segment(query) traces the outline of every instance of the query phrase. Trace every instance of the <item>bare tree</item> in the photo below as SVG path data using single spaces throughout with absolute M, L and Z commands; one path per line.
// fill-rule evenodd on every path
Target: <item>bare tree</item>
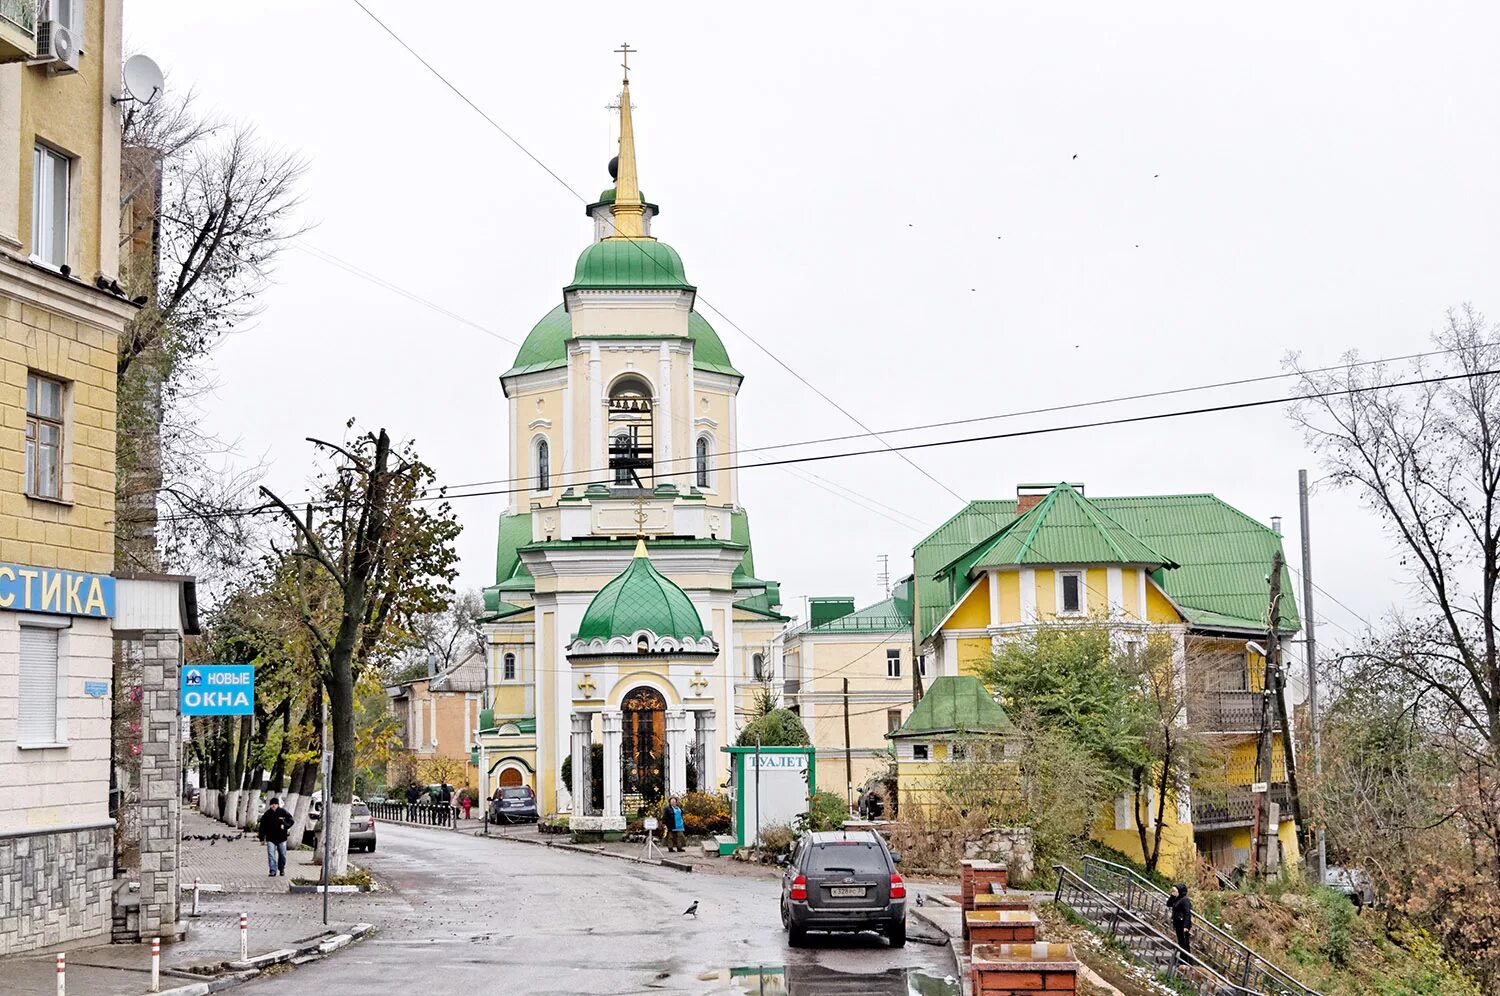
M 1361 681 L 1399 682 L 1399 694 L 1408 702 L 1422 701 L 1427 731 L 1455 761 L 1455 792 L 1476 864 L 1500 886 L 1500 638 L 1497 597 L 1500 592 L 1500 332 L 1469 306 L 1450 312 L 1434 339 L 1440 355 L 1416 360 L 1406 369 L 1384 364 L 1354 366 L 1324 375 L 1303 371 L 1292 356 L 1289 365 L 1301 374 L 1302 401 L 1292 415 L 1321 456 L 1333 485 L 1352 489 L 1378 516 L 1397 545 L 1414 594 L 1407 608 L 1392 613 L 1381 629 L 1345 656 Z
M 121 179 L 122 291 L 141 305 L 118 344 L 117 509 L 117 564 L 121 570 L 158 571 L 164 558 L 176 568 L 211 574 L 212 564 L 233 564 L 245 544 L 246 519 L 224 513 L 244 503 L 259 477 L 259 468 L 237 469 L 233 445 L 203 434 L 197 402 L 211 389 L 200 363 L 220 337 L 254 317 L 276 256 L 301 229 L 296 220 L 306 165 L 299 156 L 266 146 L 249 126 L 224 126 L 197 113 L 190 93 L 182 99 L 161 98 L 145 106 L 132 105 L 124 120 Z
M 417 616 L 411 623 L 409 645 L 393 663 L 393 675 L 396 679 L 424 676 L 433 664 L 439 672 L 476 653 L 484 653 L 485 639 L 478 621 L 484 612 L 483 597 L 479 590 L 469 590 L 460 594 L 442 610 Z

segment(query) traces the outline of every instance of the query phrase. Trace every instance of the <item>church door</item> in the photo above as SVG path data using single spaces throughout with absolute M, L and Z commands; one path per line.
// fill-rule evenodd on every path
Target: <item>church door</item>
M 630 816 L 638 805 L 657 802 L 664 793 L 666 769 L 665 744 L 665 701 L 660 693 L 650 687 L 638 687 L 627 694 L 622 702 L 622 792 Z
M 499 774 L 499 786 L 503 788 L 506 787 L 520 787 L 523 783 L 521 771 L 513 767 L 509 767 L 502 770 Z

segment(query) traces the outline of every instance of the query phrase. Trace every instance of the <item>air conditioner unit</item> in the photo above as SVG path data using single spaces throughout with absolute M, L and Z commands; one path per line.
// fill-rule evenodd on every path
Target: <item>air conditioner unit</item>
M 42 20 L 38 26 L 37 41 L 37 55 L 33 63 L 46 63 L 50 72 L 56 74 L 77 72 L 79 60 L 79 46 L 72 30 L 60 22 L 53 20 Z

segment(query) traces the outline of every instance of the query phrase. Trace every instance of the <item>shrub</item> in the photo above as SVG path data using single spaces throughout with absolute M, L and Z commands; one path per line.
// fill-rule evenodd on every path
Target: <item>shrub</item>
M 848 812 L 845 799 L 832 792 L 821 791 L 814 794 L 811 799 L 808 814 L 799 821 L 805 824 L 807 829 L 814 831 L 824 831 L 841 829 L 848 816 Z
M 736 740 L 738 747 L 754 747 L 759 734 L 761 746 L 807 746 L 811 742 L 807 732 L 799 717 L 788 709 L 775 709 L 746 725 Z
M 1340 967 L 1347 965 L 1350 951 L 1350 929 L 1354 911 L 1352 903 L 1342 894 L 1328 888 L 1318 888 L 1313 892 L 1324 922 L 1325 932 L 1323 952 L 1331 964 Z
M 791 826 L 783 824 L 768 824 L 761 828 L 759 849 L 762 854 L 774 856 L 789 854 L 797 835 L 795 831 Z

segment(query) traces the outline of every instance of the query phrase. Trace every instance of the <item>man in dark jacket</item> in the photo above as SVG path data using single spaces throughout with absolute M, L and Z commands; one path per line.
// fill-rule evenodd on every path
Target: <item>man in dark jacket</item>
M 258 824 L 258 838 L 266 844 L 270 877 L 284 876 L 286 861 L 286 844 L 290 830 L 294 822 L 292 815 L 280 807 L 278 799 L 272 797 Z
M 1166 902 L 1178 946 L 1185 952 L 1190 951 L 1190 940 L 1193 912 L 1186 885 L 1179 882 L 1173 889 Z M 1192 958 L 1184 958 L 1188 964 L 1192 964 Z

